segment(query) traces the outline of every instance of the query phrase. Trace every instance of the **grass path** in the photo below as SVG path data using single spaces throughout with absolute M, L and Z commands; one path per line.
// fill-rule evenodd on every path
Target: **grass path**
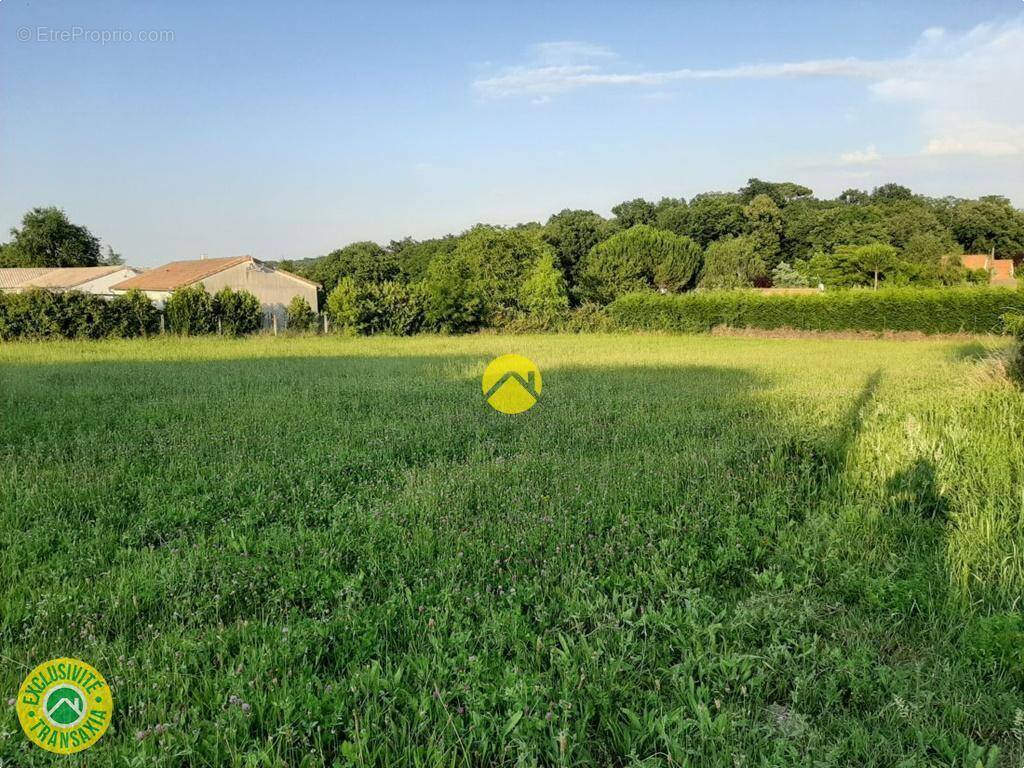
M 985 373 L 983 358 L 1000 340 L 907 341 L 645 336 L 479 336 L 460 338 L 179 340 L 1 345 L 0 367 L 0 690 L 13 697 L 26 670 L 51 656 L 74 655 L 101 669 L 118 704 L 112 727 L 97 747 L 65 763 L 87 765 L 735 765 L 1020 766 L 1024 750 L 1024 397 Z M 544 375 L 543 401 L 523 416 L 500 416 L 484 404 L 478 379 L 488 359 L 510 351 L 535 359 Z M 52 759 L 22 738 L 12 705 L 0 714 L 0 765 L 51 765 Z

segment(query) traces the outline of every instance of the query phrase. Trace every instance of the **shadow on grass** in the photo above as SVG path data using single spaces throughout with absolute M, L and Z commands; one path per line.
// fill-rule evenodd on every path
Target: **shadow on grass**
M 919 457 L 909 466 L 901 470 L 890 478 L 886 484 L 887 507 L 892 513 L 901 514 L 918 515 L 926 519 L 945 519 L 948 504 L 938 484 L 935 463 L 931 458 Z
M 980 342 L 975 341 L 955 346 L 950 353 L 950 358 L 955 361 L 974 362 L 978 362 L 990 358 L 993 354 L 993 349 Z

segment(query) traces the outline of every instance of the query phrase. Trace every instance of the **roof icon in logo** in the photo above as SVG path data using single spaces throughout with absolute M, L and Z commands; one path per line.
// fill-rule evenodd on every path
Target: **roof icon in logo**
M 497 411 L 508 414 L 522 413 L 532 407 L 539 399 L 542 388 L 542 378 L 538 367 L 530 359 L 514 354 L 507 354 L 491 360 L 484 372 L 482 382 L 482 391 L 487 402 Z

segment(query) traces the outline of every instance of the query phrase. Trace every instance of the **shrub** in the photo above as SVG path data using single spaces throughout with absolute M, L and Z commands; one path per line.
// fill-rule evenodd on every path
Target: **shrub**
M 358 289 L 354 279 L 350 277 L 342 277 L 326 299 L 325 311 L 331 323 L 340 330 L 345 329 L 354 332 L 358 330 L 359 316 Z
M 569 304 L 565 280 L 561 271 L 555 266 L 553 256 L 545 251 L 537 260 L 526 276 L 520 290 L 520 305 L 528 316 L 545 326 L 553 325 L 568 310 Z
M 3 300 L 4 309 L 0 314 L 0 339 L 99 338 L 106 334 L 107 326 L 106 302 L 96 296 L 76 291 L 53 293 L 39 288 L 16 294 L 6 295 Z
M 451 332 L 464 332 L 499 321 L 517 311 L 524 275 L 548 247 L 541 242 L 539 230 L 513 229 L 485 226 L 477 226 L 461 236 L 453 252 L 438 254 L 429 266 L 424 286 L 427 320 L 432 327 Z
M 216 330 L 216 318 L 213 299 L 206 291 L 202 284 L 176 289 L 168 299 L 165 306 L 165 314 L 171 331 L 179 335 L 190 336 L 211 333 Z
M 422 327 L 424 319 L 424 299 L 422 287 L 418 284 L 408 285 L 395 281 L 386 281 L 380 284 L 360 285 L 350 278 L 343 278 L 327 298 L 326 311 L 330 320 L 338 329 L 356 333 L 371 334 L 383 333 L 395 335 L 411 335 Z
M 52 300 L 56 310 L 59 336 L 70 339 L 79 338 L 100 338 L 107 334 L 108 315 L 106 302 L 98 296 L 77 291 L 70 291 L 52 295 Z
M 572 311 L 564 325 L 564 330 L 571 333 L 583 333 L 608 331 L 613 329 L 613 324 L 610 318 L 606 307 L 593 303 L 587 303 L 580 306 Z
M 237 292 L 226 286 L 213 296 L 213 310 L 222 333 L 231 336 L 239 336 L 259 331 L 262 326 L 263 318 L 262 308 L 258 299 L 250 292 L 243 290 Z
M 748 237 L 727 237 L 710 243 L 705 253 L 703 269 L 700 278 L 700 287 L 710 289 L 728 289 L 749 287 L 766 275 L 766 265 L 756 249 L 754 241 Z
M 5 339 L 42 339 L 59 337 L 61 333 L 60 313 L 54 295 L 44 290 L 33 289 L 29 291 L 4 295 L 4 309 L 0 334 Z
M 0 340 L 24 339 L 127 337 L 154 331 L 159 323 L 159 314 L 147 297 L 137 292 L 114 298 L 109 303 L 97 296 L 76 291 L 53 293 L 43 290 L 32 290 L 21 293 L 0 295 Z
M 15 294 L 8 294 L 0 292 L 0 340 L 6 341 L 15 339 L 18 335 L 17 329 L 13 327 L 12 308 L 12 298 Z
M 853 290 L 793 295 L 766 295 L 753 291 L 709 291 L 670 296 L 647 293 L 624 296 L 609 306 L 609 314 L 618 328 L 703 332 L 720 325 L 769 329 L 784 328 L 826 331 L 842 330 L 893 331 L 994 333 L 1002 330 L 1001 316 L 1008 311 L 1024 311 L 1024 294 L 1012 288 L 965 288 Z
M 421 289 L 417 286 L 410 287 L 395 281 L 386 281 L 380 284 L 370 284 L 357 294 L 358 315 L 357 328 L 360 332 L 369 334 L 382 333 L 397 335 L 410 335 L 419 330 L 423 322 L 423 299 Z
M 116 337 L 137 336 L 141 333 L 155 330 L 160 321 L 160 314 L 143 294 L 121 296 L 107 302 L 97 296 L 76 291 L 57 293 L 40 290 L 32 290 L 22 293 L 0 295 L 0 339 L 7 341 L 15 339 L 97 339 L 105 336 Z
M 425 291 L 427 304 L 426 313 L 427 322 L 436 329 L 448 332 L 457 333 L 475 330 L 488 320 L 488 304 L 485 297 L 486 291 L 484 278 L 473 259 L 457 249 L 452 255 L 433 260 L 428 269 Z
M 1014 336 L 1017 342 L 1015 346 L 1011 351 L 1008 363 L 1008 369 L 1011 377 L 1024 387 L 1024 313 L 1007 313 L 1003 318 L 1005 330 Z
M 772 271 L 771 275 L 772 285 L 776 287 L 785 288 L 792 288 L 807 287 L 808 283 L 792 266 L 785 262 L 780 262 Z
M 150 299 L 140 291 L 133 290 L 124 294 L 115 296 L 107 306 L 106 334 L 112 337 L 127 338 L 152 335 L 158 331 L 160 314 Z
M 701 254 L 699 246 L 689 238 L 640 224 L 617 234 L 594 247 L 581 262 L 578 278 L 581 299 L 598 303 L 607 303 L 627 293 L 657 286 L 667 290 L 680 290 L 689 285 L 700 266 Z
M 306 299 L 301 296 L 296 295 L 291 300 L 286 309 L 286 328 L 291 331 L 305 332 L 314 328 L 316 320 L 316 316 Z
M 1005 330 L 1019 341 L 1024 342 L 1024 314 L 1012 312 L 1008 312 L 1003 317 L 1003 322 Z

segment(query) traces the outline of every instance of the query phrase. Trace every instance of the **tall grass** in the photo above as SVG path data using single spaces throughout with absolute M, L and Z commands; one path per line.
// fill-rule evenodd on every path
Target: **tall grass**
M 1004 342 L 771 340 L 587 335 L 392 339 L 317 338 L 20 344 L 0 348 L 0 686 L 13 697 L 26 670 L 45 658 L 71 654 L 95 664 L 111 683 L 117 707 L 112 730 L 77 762 L 84 765 L 708 765 L 935 766 L 1020 763 L 1024 750 L 1015 713 L 1024 711 L 1020 645 L 1024 395 L 975 374 L 986 353 Z M 544 397 L 519 418 L 493 413 L 480 397 L 479 378 L 488 359 L 508 351 L 526 354 L 543 370 Z M 0 718 L 0 763 L 29 767 L 53 762 L 20 735 L 12 706 Z

